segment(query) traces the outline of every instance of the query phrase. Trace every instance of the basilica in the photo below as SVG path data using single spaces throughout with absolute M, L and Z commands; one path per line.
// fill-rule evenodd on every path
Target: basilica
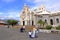
M 60 25 L 60 12 L 53 12 L 53 13 L 47 10 L 46 9 L 44 5 L 42 5 L 36 9 L 32 10 L 26 5 L 25 4 L 21 12 L 19 13 L 21 14 L 20 17 L 20 25 L 38 25 L 38 21 L 41 20 L 45 22 L 47 22 L 48 26 L 49 25 L 55 26 Z

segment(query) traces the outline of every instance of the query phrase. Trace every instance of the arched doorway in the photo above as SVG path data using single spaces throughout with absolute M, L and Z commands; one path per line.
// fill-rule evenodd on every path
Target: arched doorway
M 56 22 L 59 23 L 59 19 L 57 17 Z
M 32 25 L 34 25 L 34 21 L 32 21 Z
M 47 23 L 47 20 L 45 18 L 45 23 Z
M 23 21 L 23 27 L 25 25 L 25 21 Z
M 53 19 L 50 19 L 50 24 L 53 25 Z

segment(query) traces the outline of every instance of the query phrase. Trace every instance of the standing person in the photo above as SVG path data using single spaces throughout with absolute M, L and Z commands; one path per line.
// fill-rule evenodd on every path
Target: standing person
M 8 27 L 9 29 L 9 24 Z
M 39 30 L 37 28 L 35 31 L 35 37 L 38 37 L 38 35 L 37 35 Z
M 35 37 L 38 37 L 38 35 L 37 35 L 39 31 L 39 28 L 37 26 L 35 32 Z

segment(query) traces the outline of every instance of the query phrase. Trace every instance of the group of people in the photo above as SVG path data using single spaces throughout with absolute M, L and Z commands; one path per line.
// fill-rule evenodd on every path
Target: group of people
M 37 36 L 38 30 L 35 28 L 33 28 L 32 32 L 31 30 L 27 33 L 29 33 L 29 37 L 31 38 L 35 38 L 39 36 Z
M 35 38 L 39 36 L 37 36 L 38 30 L 35 28 L 34 27 L 32 31 L 31 29 L 28 33 L 30 38 Z M 20 32 L 24 32 L 25 30 L 25 26 L 24 26 L 20 28 Z

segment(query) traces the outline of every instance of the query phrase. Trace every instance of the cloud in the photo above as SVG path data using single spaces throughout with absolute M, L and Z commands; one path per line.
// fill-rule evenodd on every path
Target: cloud
M 14 19 L 19 20 L 20 18 L 20 13 L 15 11 L 11 12 L 12 11 L 5 13 L 0 13 L 1 15 L 0 14 L 0 19 L 3 19 L 1 20 L 6 19 Z M 4 14 L 5 14 L 5 15 L 4 16 Z
M 51 1 L 49 0 L 24 0 L 27 2 L 35 3 L 46 2 Z
M 60 11 L 60 3 L 58 2 L 56 2 L 50 5 L 46 6 L 48 10 L 52 11 L 56 11 L 54 12 L 59 11 Z
M 3 13 L 0 13 L 1 16 Z
M 2 0 L 2 1 L 7 3 L 11 2 L 15 2 L 17 0 Z
M 48 0 L 34 0 L 34 3 L 46 2 L 50 1 Z
M 0 11 L 0 19 L 2 19 L 4 13 L 1 13 Z
M 7 18 L 10 19 L 19 19 L 20 15 L 20 13 L 18 12 L 8 12 Z
M 60 9 L 60 0 L 51 0 L 53 1 L 49 0 L 24 0 L 29 3 L 30 3 L 35 5 L 31 6 L 31 8 L 35 8 L 34 9 L 38 7 L 40 7 L 41 4 L 46 5 L 44 6 L 48 9 L 46 10 L 53 11 L 59 11 Z

